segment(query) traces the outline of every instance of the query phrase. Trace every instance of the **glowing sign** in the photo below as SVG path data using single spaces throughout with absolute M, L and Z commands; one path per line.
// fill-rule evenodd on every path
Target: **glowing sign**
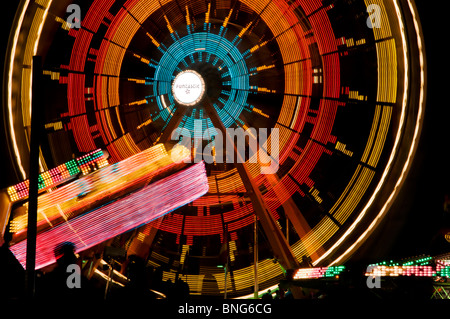
M 294 274 L 293 278 L 294 280 L 305 279 L 329 278 L 332 278 L 337 276 L 345 270 L 345 266 L 336 266 L 332 267 L 325 267 L 305 268 L 301 268 L 297 270 Z
M 376 264 L 369 265 L 368 269 L 365 274 L 365 276 L 380 277 L 385 277 L 387 276 L 391 277 L 406 276 L 429 277 L 439 276 L 440 277 L 450 277 L 450 261 L 443 259 L 435 259 L 430 256 L 425 256 L 425 257 L 402 263 L 390 261 L 386 261 Z
M 190 106 L 194 105 L 199 102 L 202 98 L 205 91 L 205 84 L 203 79 L 200 74 L 192 70 L 186 70 L 178 74 L 173 82 L 172 86 L 172 90 L 175 100 L 179 103 L 183 105 Z
M 68 162 L 50 170 L 45 172 L 41 173 L 38 178 L 38 190 L 41 191 L 55 186 L 59 184 L 72 178 L 76 177 L 80 172 L 75 160 L 72 160 Z M 14 202 L 15 201 L 28 197 L 29 193 L 29 180 L 26 180 L 13 186 L 10 186 L 7 190 L 10 200 Z
M 41 173 L 38 178 L 38 190 L 41 191 L 54 187 L 77 176 L 81 172 L 85 175 L 108 165 L 106 157 L 101 149 L 99 149 L 83 156 L 58 166 L 48 171 Z M 28 197 L 29 193 L 29 180 L 27 180 L 9 187 L 7 190 L 10 200 L 14 202 Z

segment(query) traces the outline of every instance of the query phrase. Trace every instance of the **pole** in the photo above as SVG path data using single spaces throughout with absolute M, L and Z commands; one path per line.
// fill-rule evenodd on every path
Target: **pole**
M 279 228 L 265 203 L 261 193 L 255 182 L 251 176 L 249 171 L 240 155 L 234 142 L 233 137 L 228 134 L 226 129 L 219 116 L 214 106 L 206 96 L 203 101 L 203 104 L 215 128 L 220 130 L 226 140 L 226 142 L 233 146 L 234 152 L 238 158 L 238 161 L 234 164 L 251 201 L 255 212 L 259 218 L 262 227 L 272 248 L 275 257 L 282 265 L 286 269 L 297 269 L 299 265 L 284 236 Z
M 42 57 L 38 56 L 33 56 L 32 73 L 32 101 L 31 107 L 32 111 L 31 118 L 30 156 L 29 171 L 29 200 L 28 215 L 27 238 L 26 273 L 26 292 L 28 300 L 34 300 L 35 296 L 35 279 L 36 247 L 37 225 L 38 184 L 39 170 L 39 153 L 40 135 L 42 124 L 43 113 L 42 92 Z

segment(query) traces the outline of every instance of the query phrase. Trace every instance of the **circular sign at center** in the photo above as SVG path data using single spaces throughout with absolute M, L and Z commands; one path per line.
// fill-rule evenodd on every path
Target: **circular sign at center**
M 185 70 L 177 75 L 172 85 L 172 92 L 174 97 L 177 102 L 183 105 L 190 106 L 197 104 L 202 98 L 205 90 L 205 84 L 203 79 L 200 74 L 195 71 L 191 70 Z

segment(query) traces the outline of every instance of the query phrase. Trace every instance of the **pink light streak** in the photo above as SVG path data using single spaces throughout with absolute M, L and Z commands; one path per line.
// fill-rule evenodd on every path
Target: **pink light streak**
M 63 242 L 72 242 L 76 247 L 76 252 L 80 252 L 132 229 L 156 219 L 178 208 L 191 202 L 207 193 L 209 189 L 204 162 L 201 162 L 145 187 L 118 200 L 102 206 L 39 234 L 37 238 L 36 259 L 36 270 L 55 262 L 54 250 L 57 245 Z M 24 268 L 26 264 L 26 239 L 10 247 L 11 251 Z
M 166 170 L 176 167 L 177 164 L 172 162 L 171 158 L 166 151 L 162 143 L 148 149 L 122 161 L 102 168 L 54 191 L 46 193 L 40 196 L 38 200 L 38 233 L 43 230 L 58 223 L 57 219 L 62 217 L 69 218 L 80 214 L 81 209 L 86 211 L 111 201 L 125 191 L 130 192 L 137 189 L 139 185 L 148 184 L 152 178 Z M 18 242 L 25 238 L 27 229 L 26 220 L 19 223 L 15 221 L 13 241 Z M 184 158 L 184 149 L 174 155 Z M 88 196 L 79 196 L 84 194 Z M 175 151 L 171 150 L 171 154 Z

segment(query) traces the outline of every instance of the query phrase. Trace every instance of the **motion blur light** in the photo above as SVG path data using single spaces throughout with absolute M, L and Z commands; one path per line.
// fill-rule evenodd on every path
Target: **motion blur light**
M 203 79 L 200 74 L 195 71 L 191 70 L 185 70 L 177 75 L 172 85 L 172 92 L 175 99 L 178 103 L 187 106 L 192 106 L 198 103 L 202 99 L 205 89 L 205 84 Z
M 41 157 L 42 171 L 65 158 L 65 154 L 83 154 L 101 147 L 109 150 L 112 162 L 102 171 L 93 163 L 75 163 L 73 169 L 86 169 L 72 176 L 77 181 L 59 180 L 63 170 L 43 181 L 57 181 L 47 186 L 52 191 L 41 193 L 39 201 L 46 200 L 45 215 L 39 211 L 38 220 L 46 232 L 52 226 L 66 225 L 85 212 L 84 207 L 97 212 L 98 206 L 129 193 L 122 183 L 136 191 L 157 173 L 159 166 L 144 157 L 118 165 L 124 171 L 114 170 L 117 164 L 137 154 L 176 131 L 186 149 L 186 160 L 196 163 L 203 160 L 208 166 L 210 192 L 192 202 L 188 212 L 183 209 L 173 212 L 161 223 L 148 224 L 132 240 L 130 247 L 143 248 L 143 238 L 154 229 L 164 236 L 162 243 L 153 240 L 151 250 L 164 250 L 162 246 L 184 244 L 174 258 L 185 261 L 187 247 L 197 250 L 212 236 L 223 240 L 228 232 L 231 248 L 242 246 L 242 234 L 253 232 L 255 209 L 251 197 L 235 195 L 245 189 L 239 172 L 230 161 L 242 161 L 276 222 L 290 224 L 294 235 L 286 241 L 295 259 L 311 255 L 311 266 L 343 264 L 380 227 L 407 181 L 422 132 L 426 100 L 426 62 L 420 17 L 413 0 L 373 1 L 356 0 L 343 6 L 339 1 L 329 5 L 313 0 L 286 1 L 280 0 L 198 1 L 149 0 L 116 2 L 91 0 L 81 6 L 83 28 L 75 29 L 77 18 L 54 1 L 39 1 L 39 7 L 29 5 L 29 1 L 20 1 L 5 54 L 4 116 L 9 148 L 4 154 L 12 160 L 10 170 L 27 178 L 29 132 L 26 127 L 31 120 L 32 74 L 22 65 L 31 65 L 33 56 L 39 53 L 46 61 L 46 74 L 56 81 L 46 81 L 45 86 L 61 92 L 56 100 L 50 95 L 44 102 L 51 114 L 58 114 L 58 121 L 45 122 L 49 148 Z M 229 250 L 240 254 L 234 267 L 237 287 L 226 286 L 224 275 L 216 276 L 218 285 L 191 285 L 191 293 L 197 295 L 222 295 L 224 286 L 233 298 L 254 290 L 252 256 L 252 250 Z M 281 266 L 270 259 L 258 260 L 260 290 L 275 289 Z M 27 221 L 19 210 L 13 217 L 8 210 L 0 212 L 0 230 L 4 231 L 8 225 L 17 225 L 12 238 L 25 239 Z M 0 199 L 11 205 L 25 205 L 25 187 L 16 189 L 15 203 L 1 190 Z M 206 94 L 224 126 L 214 128 L 207 108 L 201 105 Z M 186 273 L 190 282 L 203 282 L 207 269 L 191 267 Z M 172 271 L 178 267 L 163 255 L 149 258 Z M 182 80 L 183 71 L 196 80 L 203 78 L 203 87 Z M 179 167 L 169 153 L 157 161 Z M 264 245 L 259 256 L 270 254 L 271 245 Z M 51 32 L 56 23 L 60 24 L 64 34 Z M 304 213 L 310 209 L 324 212 L 318 216 Z M 230 137 L 218 135 L 227 129 L 236 134 Z M 208 248 L 204 258 L 214 257 L 215 251 Z M 104 187 L 93 188 L 91 181 Z

